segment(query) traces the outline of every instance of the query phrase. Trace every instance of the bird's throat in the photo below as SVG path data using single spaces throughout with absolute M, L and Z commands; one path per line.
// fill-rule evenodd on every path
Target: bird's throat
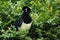
M 31 23 L 32 20 L 29 14 L 24 14 L 23 12 L 22 18 L 25 24 L 26 23 L 28 23 L 26 24 Z

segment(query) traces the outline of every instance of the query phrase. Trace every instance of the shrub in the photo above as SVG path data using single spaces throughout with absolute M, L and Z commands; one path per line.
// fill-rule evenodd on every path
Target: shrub
M 28 0 L 30 1 L 26 0 L 17 0 L 19 1 L 15 0 L 16 1 L 12 0 L 0 0 L 0 39 L 3 40 L 19 40 L 17 39 L 22 40 L 59 40 L 60 38 L 60 1 L 58 0 Z M 20 17 L 22 13 L 22 11 L 21 11 L 23 6 L 25 6 L 25 5 L 30 7 L 32 10 L 31 14 L 30 14 L 33 20 L 32 26 L 30 30 L 28 31 L 30 32 L 24 31 L 25 32 L 19 31 L 14 31 L 16 30 L 15 25 L 16 27 L 16 24 L 20 18 Z

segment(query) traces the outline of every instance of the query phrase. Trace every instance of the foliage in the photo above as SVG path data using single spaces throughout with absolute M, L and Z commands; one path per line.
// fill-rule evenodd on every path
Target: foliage
M 60 0 L 17 0 L 19 1 L 15 0 L 0 0 L 0 39 L 3 40 L 60 40 Z M 33 21 L 31 28 L 28 33 L 28 31 L 16 31 L 16 27 L 15 29 L 16 24 L 20 18 L 20 17 L 22 13 L 22 11 L 21 11 L 23 6 L 29 6 L 32 10 L 30 11 L 32 11 L 30 15 L 32 17 Z

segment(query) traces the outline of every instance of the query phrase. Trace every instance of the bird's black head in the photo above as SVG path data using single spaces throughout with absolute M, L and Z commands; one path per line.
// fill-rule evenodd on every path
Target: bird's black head
M 28 13 L 29 14 L 31 10 L 29 7 L 25 6 L 22 8 L 22 9 L 24 13 Z

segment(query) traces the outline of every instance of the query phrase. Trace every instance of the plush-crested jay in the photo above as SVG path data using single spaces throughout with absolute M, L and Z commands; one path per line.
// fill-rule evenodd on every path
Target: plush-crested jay
M 31 11 L 31 9 L 29 7 L 25 6 L 22 8 L 23 14 L 22 13 L 21 18 L 18 22 L 17 27 L 16 25 L 16 30 L 20 29 L 25 30 L 29 30 L 31 28 L 32 20 L 32 19 L 29 15 L 29 14 Z

